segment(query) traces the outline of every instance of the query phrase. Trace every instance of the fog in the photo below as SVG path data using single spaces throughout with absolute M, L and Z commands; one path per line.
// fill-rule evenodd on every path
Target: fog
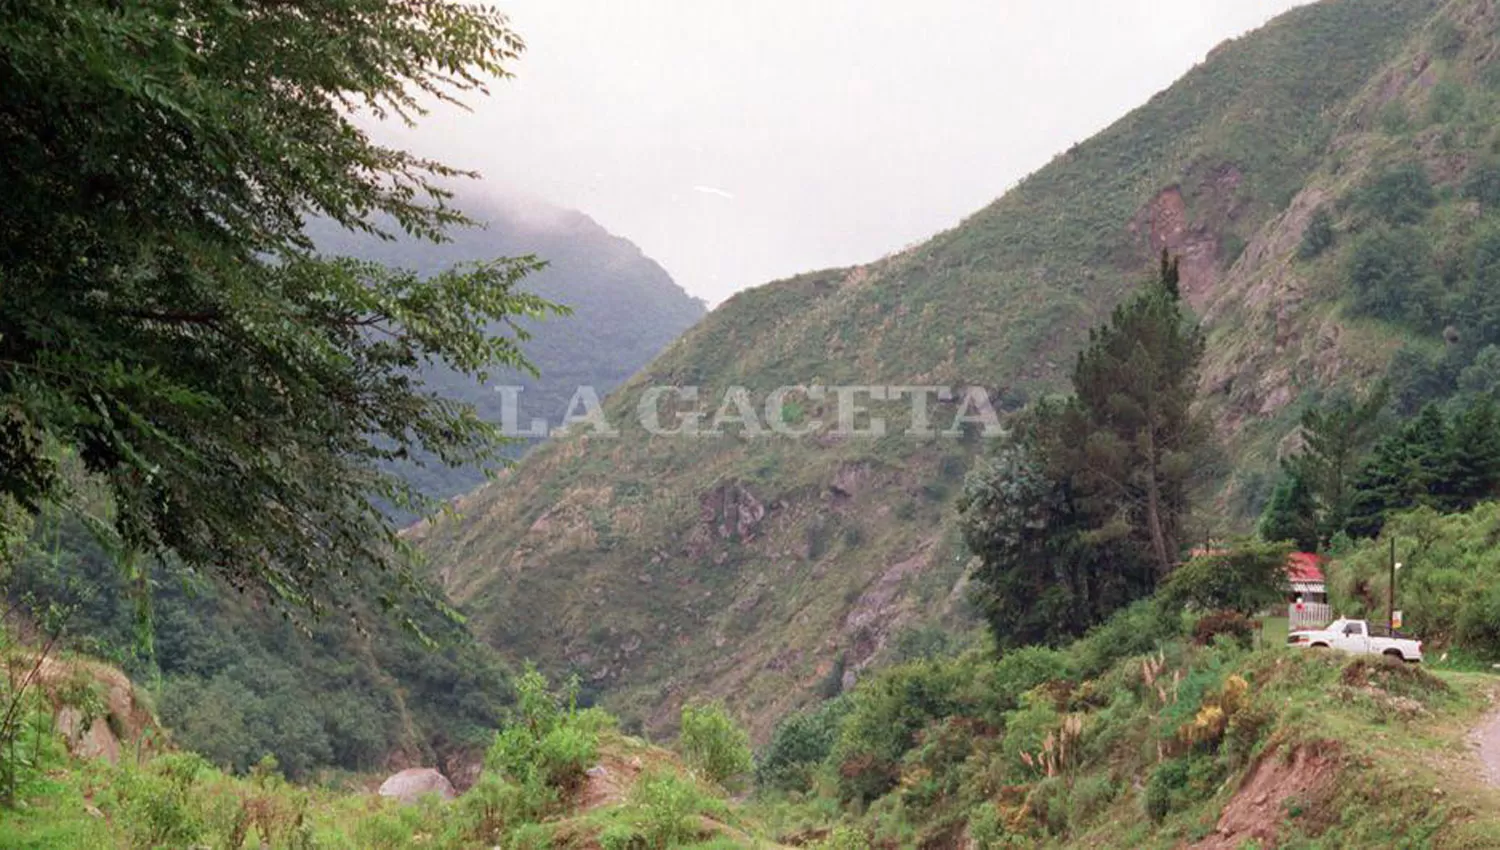
M 500 4 L 529 46 L 513 74 L 468 113 L 438 109 L 415 131 L 385 125 L 376 131 L 384 139 L 483 173 L 486 187 L 498 194 L 522 193 L 585 212 L 662 263 L 688 291 L 715 304 L 742 288 L 805 270 L 871 260 L 953 225 L 1059 152 L 1102 129 L 1186 72 L 1215 46 L 1300 3 L 1295 0 L 1036 0 L 893 2 L 889 0 L 636 0 L 514 0 Z

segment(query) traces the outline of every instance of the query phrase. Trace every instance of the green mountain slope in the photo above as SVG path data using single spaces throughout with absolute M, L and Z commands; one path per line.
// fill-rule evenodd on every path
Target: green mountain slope
M 1304 400 L 1382 375 L 1398 349 L 1442 372 L 1455 328 L 1439 317 L 1457 313 L 1480 273 L 1463 270 L 1488 211 L 1465 190 L 1494 149 L 1496 14 L 1479 0 L 1324 0 L 1219 48 L 1179 82 L 1090 141 L 1074 147 L 984 210 L 925 244 L 861 267 L 808 274 L 743 292 L 706 317 L 608 402 L 617 439 L 579 432 L 533 451 L 514 474 L 461 500 L 462 519 L 418 532 L 452 598 L 475 612 L 475 629 L 507 654 L 578 672 L 628 719 L 666 729 L 688 695 L 726 696 L 760 736 L 785 711 L 846 684 L 863 668 L 900 653 L 923 626 L 965 618 L 961 582 L 968 560 L 953 529 L 951 498 L 981 440 L 909 438 L 896 424 L 885 438 L 651 437 L 634 424 L 636 407 L 650 384 L 700 385 L 710 415 L 725 388 L 741 384 L 760 394 L 784 384 L 983 385 L 1011 404 L 1056 388 L 1085 332 L 1147 275 L 1163 247 L 1183 256 L 1183 288 L 1211 335 L 1201 387 L 1228 449 L 1217 505 L 1198 519 L 1197 536 L 1243 527 L 1265 497 L 1267 481 Z M 1383 227 L 1432 248 L 1412 274 L 1435 287 L 1425 322 L 1410 303 L 1372 311 L 1367 276 L 1350 282 L 1356 252 Z M 1414 222 L 1382 222 L 1406 196 L 1389 174 L 1416 166 L 1432 186 Z M 1331 244 L 1303 251 L 1304 233 L 1320 208 Z M 832 404 L 808 402 L 788 415 L 833 418 Z M 1398 294 L 1419 288 L 1398 273 L 1385 278 Z
M 593 386 L 601 397 L 621 384 L 705 313 L 705 305 L 682 290 L 664 269 L 631 242 L 611 234 L 583 213 L 553 207 L 539 201 L 486 195 L 467 188 L 454 203 L 482 227 L 451 230 L 449 242 L 438 244 L 405 238 L 389 241 L 315 224 L 311 231 L 321 249 L 432 275 L 459 263 L 533 254 L 548 266 L 527 278 L 522 287 L 572 309 L 572 314 L 528 325 L 533 336 L 523 348 L 540 375 L 497 374 L 484 386 L 438 365 L 423 370 L 422 380 L 439 393 L 474 404 L 484 418 L 500 422 L 503 399 L 496 386 L 520 386 L 518 423 L 525 429 L 534 417 L 559 424 L 578 386 Z M 406 463 L 400 471 L 430 494 L 444 498 L 468 491 L 486 479 L 482 470 Z

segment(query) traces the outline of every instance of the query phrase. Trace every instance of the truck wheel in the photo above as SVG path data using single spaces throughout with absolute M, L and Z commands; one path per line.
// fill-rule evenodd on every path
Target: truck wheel
M 1315 649 L 1328 649 L 1329 645 L 1325 643 L 1314 643 L 1310 645 L 1310 648 Z
M 1384 651 L 1383 654 L 1386 658 L 1399 662 L 1403 662 L 1406 660 L 1400 650 L 1392 648 Z

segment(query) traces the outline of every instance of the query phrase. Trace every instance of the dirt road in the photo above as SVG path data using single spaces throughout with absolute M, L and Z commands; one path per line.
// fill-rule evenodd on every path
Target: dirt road
M 1470 739 L 1477 751 L 1481 760 L 1484 780 L 1492 786 L 1500 786 L 1500 709 L 1492 709 L 1471 732 Z

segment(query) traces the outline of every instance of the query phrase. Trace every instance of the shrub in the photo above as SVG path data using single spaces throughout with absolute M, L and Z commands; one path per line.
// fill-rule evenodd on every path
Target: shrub
M 777 725 L 755 768 L 755 782 L 761 787 L 785 790 L 808 790 L 811 785 L 812 772 L 827 759 L 837 739 L 841 723 L 851 704 L 847 697 L 827 701 L 812 711 L 790 716 Z
M 518 697 L 516 713 L 509 723 L 497 733 L 485 759 L 486 768 L 520 786 L 521 808 L 534 815 L 553 805 L 560 795 L 576 791 L 584 782 L 587 770 L 596 762 L 598 733 L 611 722 L 600 711 L 576 709 L 576 684 L 570 687 L 566 700 L 551 691 L 545 678 L 532 667 L 516 681 Z
M 1105 811 L 1118 795 L 1120 787 L 1108 774 L 1096 774 L 1080 778 L 1074 783 L 1069 800 L 1069 822 L 1075 829 L 1080 826 L 1086 824 Z
M 890 790 L 899 776 L 899 760 L 915 743 L 915 735 L 931 721 L 954 713 L 957 707 L 955 698 L 968 673 L 958 661 L 928 661 L 893 667 L 866 681 L 852 695 L 850 712 L 844 721 L 830 758 L 837 767 L 840 798 L 849 801 L 868 802 Z
M 987 683 L 996 706 L 1003 710 L 1009 710 L 1019 705 L 1024 694 L 1042 684 L 1068 678 L 1070 671 L 1067 655 L 1063 651 L 1041 646 L 1032 646 L 1006 652 L 995 665 L 990 674 L 991 681 Z
M 639 833 L 647 848 L 668 848 L 681 846 L 698 838 L 699 827 L 697 815 L 704 811 L 716 812 L 723 807 L 702 796 L 690 782 L 671 774 L 663 773 L 644 776 L 632 790 L 629 803 Z
M 1314 259 L 1332 246 L 1335 240 L 1335 235 L 1332 216 L 1326 208 L 1319 208 L 1311 216 L 1302 236 L 1298 251 L 1299 256 L 1306 260 Z
M 1173 799 L 1175 792 L 1187 785 L 1189 770 L 1187 758 L 1177 758 L 1160 763 L 1152 771 L 1147 781 L 1143 800 L 1146 813 L 1151 820 L 1158 823 L 1164 819 L 1173 810 Z
M 835 828 L 824 838 L 808 846 L 810 850 L 864 850 L 871 846 L 869 836 L 853 827 L 841 825 Z
M 704 705 L 685 705 L 681 715 L 681 731 L 678 746 L 689 766 L 708 780 L 722 785 L 728 784 L 749 772 L 754 766 L 748 735 L 729 715 L 721 702 Z
M 1172 605 L 1189 605 L 1204 611 L 1226 611 L 1250 614 L 1282 601 L 1287 587 L 1286 566 L 1289 549 L 1285 544 L 1246 543 L 1235 547 L 1228 551 L 1199 556 L 1191 559 L 1171 574 L 1160 593 L 1165 603 Z
M 1358 204 L 1368 213 L 1381 220 L 1394 225 L 1407 225 L 1421 222 L 1438 199 L 1425 169 L 1418 163 L 1412 162 L 1394 167 L 1377 176 L 1358 192 Z
M 1153 769 L 1147 781 L 1143 800 L 1147 816 L 1157 824 L 1172 812 L 1181 810 L 1212 795 L 1223 777 L 1223 768 L 1217 759 L 1200 755 L 1189 755 L 1161 762 Z
M 1216 611 L 1199 618 L 1194 627 L 1194 642 L 1200 645 L 1211 645 L 1218 636 L 1223 635 L 1234 641 L 1238 645 L 1249 649 L 1254 639 L 1254 625 L 1246 615 L 1236 611 Z
M 534 759 L 539 778 L 548 786 L 567 793 L 576 790 L 586 778 L 586 771 L 597 761 L 597 740 L 594 734 L 570 724 L 564 724 L 547 733 L 536 745 Z
M 1093 678 L 1105 672 L 1121 659 L 1155 651 L 1162 642 L 1182 635 L 1184 626 L 1179 608 L 1162 604 L 1158 598 L 1148 598 L 1134 603 L 1088 633 L 1065 652 L 1072 674 L 1081 679 Z
M 1430 275 L 1429 242 L 1416 230 L 1377 227 L 1361 235 L 1355 244 L 1348 268 L 1348 276 L 1355 310 L 1362 314 L 1391 321 L 1406 322 L 1420 327 L 1431 325 L 1435 316 L 1436 300 Z
M 1458 619 L 1456 636 L 1460 645 L 1489 659 L 1500 658 L 1500 584 L 1492 584 L 1468 596 L 1461 608 Z
M 1484 207 L 1489 208 L 1500 206 L 1500 162 L 1488 161 L 1473 168 L 1463 185 L 1463 194 L 1466 198 L 1477 201 Z

